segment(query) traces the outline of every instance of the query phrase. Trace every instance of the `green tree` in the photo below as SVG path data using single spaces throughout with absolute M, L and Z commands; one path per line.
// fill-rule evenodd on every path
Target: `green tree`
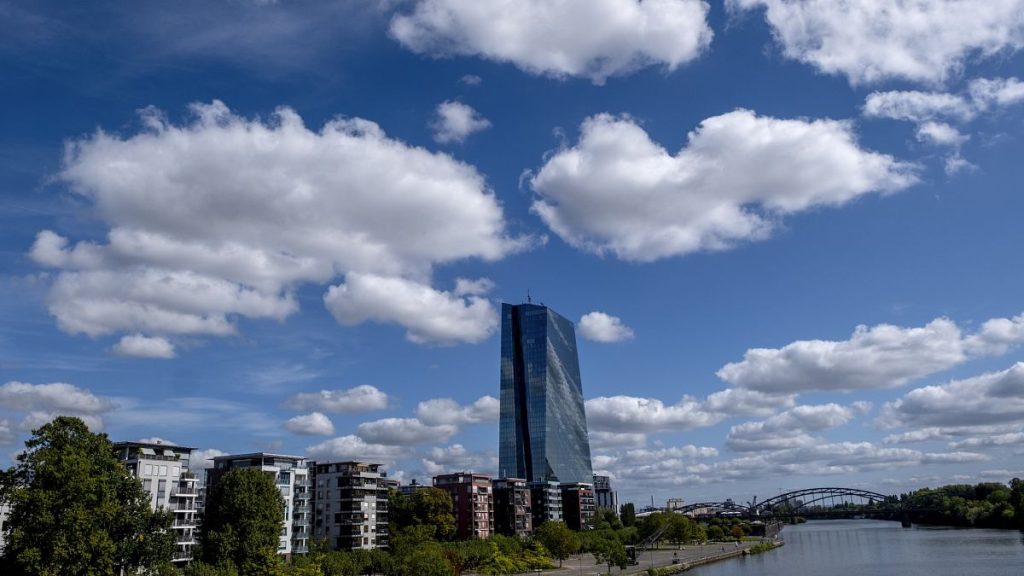
M 591 544 L 592 548 L 591 552 L 597 563 L 607 565 L 609 575 L 613 566 L 617 566 L 621 568 L 625 568 L 628 562 L 628 558 L 624 544 L 611 534 L 604 534 L 600 536 Z
M 668 516 L 668 527 L 665 534 L 669 541 L 678 546 L 693 539 L 694 531 L 693 522 L 683 514 L 673 513 Z
M 730 536 L 737 541 L 741 541 L 745 534 L 741 526 L 740 525 L 736 525 L 732 527 L 730 532 Z
M 639 523 L 638 528 L 638 537 L 642 540 L 644 540 L 660 531 L 663 526 L 668 522 L 668 516 L 664 513 L 656 512 L 650 514 L 642 519 Z
M 439 540 L 449 540 L 454 537 L 456 530 L 453 503 L 450 495 L 447 491 L 433 487 L 424 487 L 413 492 L 410 496 L 406 496 L 396 491 L 392 491 L 389 495 L 389 512 L 391 519 L 391 532 L 395 533 L 412 526 L 425 526 L 433 528 L 433 537 Z
M 715 541 L 719 541 L 725 539 L 725 533 L 721 525 L 711 525 L 707 530 L 707 536 L 709 540 Z
M 620 516 L 621 522 L 624 527 L 631 527 L 636 524 L 635 505 L 631 502 L 624 504 L 620 507 Z
M 536 529 L 534 536 L 554 558 L 559 560 L 559 566 L 562 567 L 562 562 L 577 551 L 580 547 L 580 542 L 577 534 L 567 527 L 564 522 L 556 521 L 547 521 Z
M 255 468 L 237 468 L 229 471 L 220 476 L 212 486 L 208 495 L 202 525 L 201 558 L 210 565 L 233 565 L 242 575 L 273 574 L 279 561 L 276 554 L 285 504 L 271 476 Z
M 0 563 L 0 573 L 34 576 L 95 575 L 167 568 L 175 546 L 170 513 L 151 511 L 148 496 L 137 479 L 131 476 L 116 456 L 106 434 L 92 434 L 81 419 L 61 416 L 34 431 L 16 465 L 0 474 L 0 499 L 10 504 L 10 513 L 4 528 L 6 543 Z

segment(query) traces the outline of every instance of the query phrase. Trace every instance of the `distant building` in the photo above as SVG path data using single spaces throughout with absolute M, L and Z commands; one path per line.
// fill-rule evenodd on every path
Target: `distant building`
M 533 530 L 533 524 L 531 498 L 530 490 L 525 479 L 506 478 L 492 480 L 494 507 L 494 525 L 496 533 L 510 536 L 531 534 Z
M 383 548 L 388 546 L 388 481 L 381 464 L 347 461 L 343 462 L 311 462 L 313 493 L 314 518 L 313 535 L 317 540 L 326 540 L 334 550 L 345 550 Z
M 591 483 L 593 475 L 573 323 L 545 306 L 530 303 L 518 305 L 502 304 L 500 384 L 499 476 L 523 478 L 530 482 L 548 482 Z
M 164 509 L 174 513 L 172 528 L 176 534 L 176 548 L 172 558 L 172 562 L 183 563 L 191 560 L 195 539 L 198 529 L 196 500 L 197 496 L 197 477 L 189 471 L 191 448 L 159 443 L 133 442 L 118 442 L 113 444 L 114 453 L 124 464 L 129 472 L 142 482 L 143 489 L 147 492 L 151 509 Z
M 558 482 L 534 482 L 528 484 L 531 497 L 531 510 L 533 517 L 532 525 L 535 530 L 546 521 L 564 521 L 562 494 Z
M 564 521 L 569 528 L 579 531 L 594 528 L 595 506 L 593 485 L 589 483 L 564 483 L 559 486 L 562 499 Z
M 242 468 L 256 468 L 270 476 L 279 490 L 285 503 L 284 515 L 277 553 L 283 555 L 308 553 L 311 489 L 309 473 L 305 457 L 259 452 L 246 454 L 217 456 L 213 459 L 214 465 L 207 473 L 207 497 L 221 477 L 230 470 Z
M 671 512 L 672 511 L 678 510 L 684 507 L 685 503 L 684 499 L 680 498 L 669 498 L 666 503 L 666 510 Z
M 392 490 L 399 491 L 400 489 L 400 481 L 397 479 L 385 478 L 387 477 L 381 479 L 382 486 L 388 491 Z
M 419 484 L 416 479 L 412 479 L 410 483 L 405 485 L 400 486 L 399 490 L 402 494 L 406 496 L 410 496 L 417 491 L 430 486 L 427 485 Z
M 618 514 L 619 512 L 617 493 L 613 491 L 610 482 L 610 477 L 605 475 L 594 475 L 594 495 L 596 508 L 610 510 Z
M 433 485 L 448 492 L 452 498 L 457 532 L 457 536 L 461 539 L 479 538 L 486 539 L 494 534 L 494 504 L 490 476 L 465 472 L 434 476 Z

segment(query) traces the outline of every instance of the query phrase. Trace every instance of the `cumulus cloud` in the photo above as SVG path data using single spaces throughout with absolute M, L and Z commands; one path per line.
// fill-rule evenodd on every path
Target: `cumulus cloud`
M 669 430 L 685 430 L 714 425 L 729 417 L 741 415 L 762 415 L 773 412 L 777 407 L 792 406 L 795 397 L 788 395 L 773 395 L 750 391 L 726 390 L 710 395 L 702 401 L 690 396 L 684 396 L 677 404 L 667 405 L 659 399 L 628 396 L 599 397 L 587 400 L 585 406 L 589 428 L 592 432 L 641 433 Z
M 189 468 L 195 471 L 209 469 L 213 467 L 213 458 L 227 455 L 226 452 L 217 449 L 209 448 L 211 449 L 193 450 L 190 455 L 189 462 Z
M 295 394 L 283 403 L 286 408 L 297 411 L 319 411 L 333 413 L 351 413 L 378 410 L 382 410 L 388 407 L 389 399 L 387 394 L 372 385 L 360 385 L 350 389 L 327 390 L 311 393 L 304 392 Z
M 899 91 L 874 92 L 867 97 L 863 109 L 864 116 L 876 118 L 887 118 L 914 122 L 917 126 L 916 138 L 920 141 L 931 145 L 950 147 L 955 151 L 946 157 L 945 172 L 950 175 L 975 166 L 960 155 L 959 149 L 971 136 L 963 133 L 964 126 L 980 115 L 997 109 L 1024 102 L 1024 83 L 1015 78 L 974 79 L 961 94 L 954 94 L 941 92 Z
M 616 432 L 596 430 L 589 431 L 589 441 L 592 450 L 600 450 L 616 448 L 641 448 L 645 446 L 647 442 L 647 436 L 643 433 L 637 433 Z
M 411 13 L 395 15 L 390 24 L 390 34 L 408 49 L 424 54 L 477 56 L 499 62 L 508 62 L 527 72 L 557 77 L 585 77 L 600 85 L 610 76 L 626 74 L 644 66 L 663 65 L 670 71 L 700 56 L 710 45 L 713 34 L 706 20 L 709 4 L 703 0 L 563 0 L 557 2 L 542 0 L 523 0 L 513 3 L 497 0 L 418 0 Z
M 981 426 L 1013 423 L 1017 424 L 1024 423 L 1024 363 L 1018 363 L 1007 369 L 961 380 L 954 380 L 944 384 L 927 386 L 913 390 L 896 400 L 884 405 L 878 420 L 881 425 L 888 427 L 902 426 L 923 427 Z
M 487 305 L 432 291 L 428 285 L 433 266 L 471 258 L 493 261 L 524 247 L 528 241 L 507 235 L 501 207 L 477 170 L 450 157 L 389 138 L 374 122 L 356 118 L 331 120 L 318 131 L 309 130 L 295 111 L 281 107 L 267 120 L 243 118 L 218 101 L 191 106 L 191 120 L 177 126 L 153 108 L 143 112 L 143 131 L 124 137 L 101 132 L 69 144 L 60 178 L 88 203 L 108 228 L 106 242 L 82 241 L 75 244 L 51 231 L 41 231 L 30 253 L 39 264 L 59 269 L 47 302 L 62 331 L 98 336 L 123 333 L 154 337 L 196 334 L 224 336 L 236 333 L 235 317 L 285 319 L 299 308 L 293 292 L 303 283 L 325 284 L 344 274 L 348 283 L 333 288 L 336 292 L 357 283 L 362 290 L 405 288 L 403 293 L 390 292 L 379 299 L 433 295 L 453 310 L 461 306 L 478 321 L 468 323 L 472 332 L 466 336 L 453 327 L 446 341 L 477 339 Z M 429 341 L 436 331 L 422 328 L 432 311 L 420 310 L 420 316 L 385 314 L 385 321 L 408 321 L 418 341 Z M 362 301 L 374 301 L 373 294 L 359 293 Z M 355 322 L 353 314 L 340 314 L 347 322 Z
M 954 449 L 969 448 L 982 448 L 1019 445 L 1024 445 L 1024 432 L 1013 432 L 1011 433 L 1000 434 L 981 437 L 968 438 L 961 441 L 950 443 L 950 448 Z
M 115 406 L 108 400 L 98 397 L 89 391 L 66 383 L 33 384 L 15 381 L 9 381 L 0 387 L 0 407 L 18 410 L 51 412 L 72 415 L 94 415 L 109 411 Z
M 433 399 L 421 402 L 416 407 L 416 417 L 425 424 L 433 426 L 442 425 L 456 425 L 486 423 L 494 423 L 498 421 L 500 410 L 499 400 L 491 396 L 483 396 L 468 406 L 462 406 L 454 400 L 447 398 Z
M 138 442 L 143 443 L 155 444 L 168 445 L 178 445 L 177 443 L 160 437 L 146 437 L 138 440 Z
M 460 472 L 471 472 L 494 475 L 497 470 L 498 464 L 496 455 L 484 452 L 476 452 L 466 449 L 462 444 L 454 444 L 445 448 L 435 447 L 429 450 L 421 460 L 425 472 L 431 476 L 445 473 Z
M 385 418 L 379 420 L 362 423 L 357 427 L 357 435 L 366 442 L 391 446 L 409 446 L 421 444 L 440 443 L 445 442 L 458 431 L 457 426 L 450 424 L 428 425 L 415 418 Z
M 407 339 L 415 343 L 453 344 L 461 342 L 476 343 L 488 338 L 497 327 L 497 311 L 489 300 L 476 295 L 460 296 L 453 292 L 441 291 L 413 280 L 375 275 L 349 273 L 344 284 L 330 287 L 324 298 L 325 305 L 340 324 L 355 325 L 368 321 L 405 325 Z
M 747 350 L 742 361 L 726 364 L 716 374 L 731 385 L 764 392 L 787 393 L 815 390 L 835 391 L 895 387 L 925 376 L 948 369 L 974 357 L 1003 354 L 1011 347 L 1024 341 L 1024 314 L 1013 318 L 998 318 L 987 320 L 977 332 L 965 335 L 953 321 L 940 317 L 921 327 L 907 328 L 885 324 L 857 327 L 849 339 L 841 341 L 807 340 L 796 341 L 777 349 L 758 348 Z
M 301 435 L 333 435 L 335 430 L 334 426 L 330 419 L 322 413 L 318 412 L 313 412 L 309 414 L 296 416 L 288 420 L 284 425 L 287 430 L 293 433 Z
M 594 311 L 582 316 L 579 322 L 579 330 L 582 337 L 598 342 L 611 343 L 633 339 L 635 335 L 632 329 L 622 323 L 620 318 L 598 311 Z
M 166 338 L 160 337 L 147 337 L 140 334 L 123 336 L 119 342 L 112 349 L 118 356 L 133 357 L 167 359 L 175 357 L 175 348 Z
M 819 207 L 840 206 L 866 194 L 895 192 L 916 183 L 915 168 L 888 156 L 863 149 L 857 144 L 851 123 L 831 120 L 777 119 L 742 109 L 706 119 L 689 135 L 687 145 L 674 155 L 653 141 L 640 125 L 630 117 L 601 114 L 584 120 L 578 144 L 555 151 L 529 182 L 538 196 L 531 207 L 553 231 L 573 246 L 600 254 L 611 253 L 622 259 L 645 262 L 702 251 L 729 249 L 742 242 L 769 238 L 778 218 Z
M 846 424 L 863 411 L 858 407 L 847 407 L 832 403 L 821 405 L 803 405 L 795 407 L 761 421 L 748 422 L 731 427 L 726 440 L 728 447 L 738 451 L 761 451 L 810 446 L 821 441 L 810 434 Z
M 306 453 L 311 459 L 330 460 L 349 460 L 387 464 L 391 464 L 397 459 L 407 454 L 407 449 L 397 446 L 368 443 L 358 436 L 352 435 L 347 435 L 327 440 L 323 442 L 306 448 Z
M 437 106 L 435 117 L 430 126 L 434 132 L 434 140 L 439 143 L 463 143 L 468 136 L 491 127 L 491 123 L 474 109 L 464 103 L 453 101 L 446 101 Z
M 824 73 L 844 75 L 854 85 L 896 79 L 928 83 L 942 82 L 960 73 L 967 62 L 1017 50 L 1024 46 L 1024 23 L 1020 16 L 1024 8 L 1024 0 L 851 0 L 840 2 L 829 0 L 727 0 L 727 6 L 734 11 L 764 9 L 765 17 L 785 56 L 811 65 Z
M 468 74 L 463 76 L 460 80 L 461 83 L 467 86 L 478 86 L 482 84 L 483 80 L 479 75 Z

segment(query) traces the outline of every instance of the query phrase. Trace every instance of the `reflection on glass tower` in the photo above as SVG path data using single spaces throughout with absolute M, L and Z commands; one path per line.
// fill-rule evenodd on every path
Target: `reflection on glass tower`
M 547 307 L 533 304 L 502 305 L 499 474 L 504 477 L 522 478 L 532 482 L 593 482 L 592 469 L 578 361 L 574 328 L 571 322 Z

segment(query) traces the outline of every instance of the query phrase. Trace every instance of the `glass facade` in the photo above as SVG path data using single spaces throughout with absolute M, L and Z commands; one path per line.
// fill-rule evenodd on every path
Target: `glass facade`
M 502 304 L 502 318 L 499 453 L 499 476 L 525 478 L 530 482 L 592 482 L 593 478 L 574 328 L 571 322 L 545 306 L 530 304 L 513 305 Z

